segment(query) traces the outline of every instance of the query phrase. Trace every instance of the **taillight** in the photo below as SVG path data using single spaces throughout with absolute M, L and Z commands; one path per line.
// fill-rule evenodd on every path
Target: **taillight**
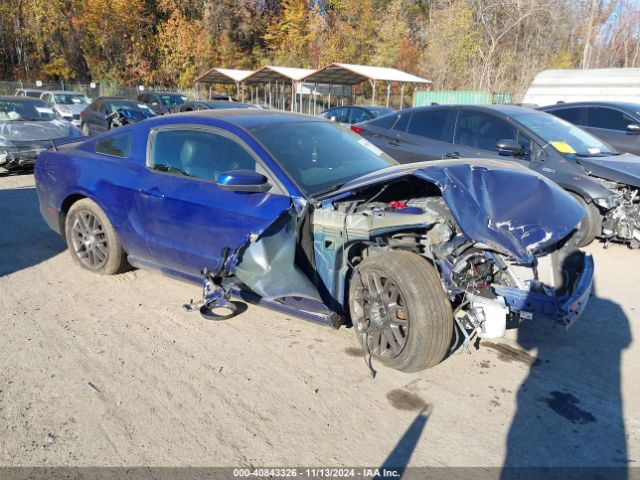
M 364 132 L 364 129 L 355 125 L 351 125 L 351 130 L 356 133 L 360 134 L 360 133 Z

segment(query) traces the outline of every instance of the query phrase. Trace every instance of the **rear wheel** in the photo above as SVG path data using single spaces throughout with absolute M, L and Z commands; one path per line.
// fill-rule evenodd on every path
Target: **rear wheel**
M 587 203 L 584 198 L 577 194 L 572 192 L 568 192 L 587 210 L 587 215 L 578 227 L 577 235 L 579 239 L 578 247 L 584 247 L 592 243 L 597 236 L 601 233 L 602 225 L 602 219 L 599 209 L 591 202 Z
M 89 199 L 82 199 L 73 204 L 67 214 L 65 222 L 65 235 L 68 247 L 75 262 L 85 269 L 98 273 L 110 275 L 120 273 L 129 268 L 125 253 L 115 230 L 104 212 L 96 203 Z
M 453 325 L 451 305 L 442 287 L 436 269 L 423 258 L 416 254 L 402 251 L 391 251 L 366 258 L 358 267 L 351 281 L 349 305 L 351 317 L 356 335 L 364 348 L 385 365 L 404 372 L 413 372 L 434 366 L 444 358 L 451 340 Z

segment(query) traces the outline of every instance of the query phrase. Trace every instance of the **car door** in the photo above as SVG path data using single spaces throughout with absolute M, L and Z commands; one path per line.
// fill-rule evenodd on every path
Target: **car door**
M 456 110 L 448 108 L 437 108 L 429 107 L 429 109 L 414 111 L 410 118 L 405 132 L 396 140 L 401 144 L 393 146 L 397 150 L 401 150 L 402 163 L 409 161 L 421 161 L 445 158 L 450 147 Z
M 153 259 L 157 264 L 191 275 L 198 275 L 203 268 L 215 269 L 220 261 L 223 250 L 228 247 L 232 251 L 246 243 L 252 234 L 259 234 L 291 205 L 290 197 L 282 190 L 254 153 L 236 137 L 224 130 L 192 125 L 159 127 L 151 131 L 148 143 L 146 170 L 142 177 L 138 205 L 143 219 L 147 245 Z M 222 189 L 215 184 L 218 174 L 237 169 L 257 170 L 271 179 L 272 189 L 262 193 L 239 192 Z
M 88 127 L 90 134 L 94 135 L 108 130 L 108 124 L 106 118 L 109 114 L 108 104 L 103 100 L 98 100 L 92 110 L 87 109 L 87 113 L 84 120 Z
M 517 140 L 518 134 L 517 129 L 506 121 L 493 114 L 484 111 L 459 108 L 453 139 L 453 143 L 449 145 L 444 154 L 444 158 L 496 158 L 503 159 L 506 158 L 497 152 L 497 144 L 500 140 L 509 139 Z
M 583 127 L 588 131 L 610 145 L 616 150 L 622 152 L 627 152 L 640 155 L 640 135 L 636 132 L 632 132 L 627 129 L 628 125 L 635 124 L 640 126 L 640 121 L 628 114 L 620 110 L 612 108 L 599 106 L 590 106 L 585 108 L 586 112 L 586 116 Z

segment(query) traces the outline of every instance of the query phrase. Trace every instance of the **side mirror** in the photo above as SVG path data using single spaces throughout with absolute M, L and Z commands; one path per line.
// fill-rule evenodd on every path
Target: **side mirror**
M 500 155 L 509 156 L 516 156 L 524 154 L 524 149 L 516 140 L 512 139 L 502 139 L 497 143 L 496 148 Z
M 640 134 L 640 125 L 636 124 L 628 124 L 626 128 L 627 132 L 633 134 Z
M 266 176 L 252 170 L 234 170 L 222 173 L 217 178 L 216 185 L 221 189 L 226 190 L 244 192 L 267 192 L 271 187 Z

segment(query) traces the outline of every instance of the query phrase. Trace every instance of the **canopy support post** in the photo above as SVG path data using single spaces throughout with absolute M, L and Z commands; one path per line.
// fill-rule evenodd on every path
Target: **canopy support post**
M 399 108 L 400 110 L 403 109 L 403 97 L 404 87 L 404 83 L 401 84 L 400 101 L 400 106 Z
M 387 87 L 386 105 L 387 108 L 389 108 L 390 99 L 391 87 L 391 82 L 388 82 Z

